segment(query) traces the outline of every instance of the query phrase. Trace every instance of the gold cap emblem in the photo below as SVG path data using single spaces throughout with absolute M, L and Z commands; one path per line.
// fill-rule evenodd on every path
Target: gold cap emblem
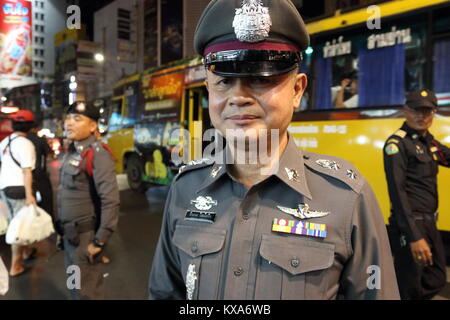
M 426 91 L 422 91 L 421 93 L 422 97 L 428 97 L 428 93 Z

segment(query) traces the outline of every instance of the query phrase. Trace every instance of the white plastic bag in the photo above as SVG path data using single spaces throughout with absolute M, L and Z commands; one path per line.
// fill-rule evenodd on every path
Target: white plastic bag
M 1 256 L 0 259 L 0 295 L 4 295 L 8 292 L 9 286 L 9 275 L 7 270 L 3 262 Z
M 11 221 L 6 234 L 6 242 L 9 244 L 22 245 L 26 245 L 40 241 L 50 236 L 54 231 L 54 229 L 51 216 L 42 209 L 36 206 L 31 205 L 29 206 L 24 206 L 14 217 Z
M 7 205 L 4 201 L 0 200 L 0 235 L 2 235 L 6 234 L 8 228 L 9 222 L 9 213 Z

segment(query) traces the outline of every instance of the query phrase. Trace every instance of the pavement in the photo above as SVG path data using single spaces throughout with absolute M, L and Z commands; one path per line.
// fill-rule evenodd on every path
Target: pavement
M 144 194 L 135 193 L 129 189 L 125 175 L 117 176 L 120 192 L 121 202 L 118 229 L 113 235 L 106 250 L 106 254 L 112 261 L 106 266 L 105 281 L 107 299 L 120 300 L 144 300 L 148 298 L 148 278 L 156 245 L 159 235 L 165 201 L 169 187 L 152 187 Z M 27 265 L 31 268 L 24 274 L 14 278 L 10 278 L 9 291 L 4 297 L 0 296 L 0 300 L 65 300 L 70 298 L 66 288 L 66 277 L 64 266 L 63 252 L 55 250 L 55 236 L 51 237 L 35 245 L 38 250 L 37 258 Z M 5 243 L 4 236 L 0 236 L 0 254 L 8 269 L 10 265 L 10 247 Z M 447 268 L 448 281 L 447 285 L 441 293 L 433 299 L 437 300 L 450 300 L 450 268 Z M 53 185 L 57 186 L 57 176 L 58 162 L 51 162 L 50 167 Z

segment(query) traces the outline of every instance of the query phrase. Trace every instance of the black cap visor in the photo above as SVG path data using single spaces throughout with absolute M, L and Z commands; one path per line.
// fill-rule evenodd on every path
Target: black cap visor
M 284 52 L 274 51 L 250 50 L 232 50 L 208 54 L 205 58 L 205 64 L 208 70 L 219 76 L 246 77 L 265 77 L 282 75 L 299 68 L 301 60 L 301 53 L 288 51 Z

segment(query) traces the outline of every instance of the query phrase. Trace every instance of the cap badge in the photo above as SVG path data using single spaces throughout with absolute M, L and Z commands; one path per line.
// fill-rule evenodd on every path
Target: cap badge
M 253 43 L 262 41 L 268 37 L 272 23 L 268 7 L 263 7 L 263 4 L 261 0 L 243 0 L 241 8 L 236 9 L 236 13 L 233 22 L 233 26 L 236 36 L 239 41 Z
M 78 104 L 77 104 L 76 108 L 77 112 L 81 112 L 82 113 L 86 111 L 86 107 L 84 103 L 80 103 Z
M 330 212 L 326 212 L 309 210 L 309 205 L 307 204 L 302 204 L 302 203 L 298 205 L 298 209 L 286 208 L 288 207 L 277 206 L 278 209 L 297 218 L 302 219 L 318 218 L 323 217 L 329 215 Z
M 426 91 L 422 91 L 421 93 L 422 97 L 428 97 L 428 93 Z

